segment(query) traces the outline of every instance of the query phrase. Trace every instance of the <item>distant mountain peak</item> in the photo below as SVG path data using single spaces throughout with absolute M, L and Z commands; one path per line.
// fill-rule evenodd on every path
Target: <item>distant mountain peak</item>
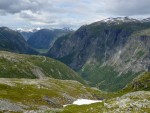
M 0 50 L 4 50 L 7 51 L 5 50 L 18 53 L 35 54 L 38 54 L 38 52 L 37 52 L 29 46 L 20 33 L 13 30 L 7 27 L 0 27 L 0 41 L 1 39 L 0 44 Z
M 113 18 L 112 17 L 105 19 L 100 21 L 100 22 L 109 23 L 118 23 L 119 25 L 120 21 L 122 23 L 123 22 L 127 23 L 128 22 L 138 22 L 139 20 L 128 17 L 119 17 Z
M 149 18 L 143 19 L 142 22 L 150 22 L 150 16 Z
M 8 30 L 6 31 L 12 30 L 7 27 L 0 27 L 1 30 Z
M 17 28 L 17 31 L 22 32 L 34 32 L 40 30 L 42 28 L 37 27 L 39 28 Z

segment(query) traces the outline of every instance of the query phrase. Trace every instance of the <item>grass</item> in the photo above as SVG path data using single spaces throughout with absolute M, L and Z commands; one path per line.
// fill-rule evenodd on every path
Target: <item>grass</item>
M 124 91 L 128 91 L 126 92 L 133 91 L 143 90 L 146 91 L 150 91 L 150 72 L 145 72 L 141 74 L 137 77 L 129 84 L 122 90 Z
M 137 104 L 135 103 L 145 104 L 145 102 L 143 100 L 142 96 L 139 95 L 136 99 L 135 97 L 134 99 L 134 94 L 131 98 L 131 96 L 126 97 L 131 99 L 130 100 L 129 102 L 124 102 L 125 98 L 123 98 L 123 95 L 120 99 L 119 97 L 117 98 L 121 100 L 120 101 L 115 98 L 101 102 L 102 103 L 96 103 L 88 105 L 82 105 L 80 106 L 76 105 L 72 105 L 68 106 L 63 109 L 61 110 L 63 111 L 59 111 L 56 113 L 117 113 L 119 112 L 124 113 L 129 112 L 134 113 L 138 113 L 147 112 L 148 113 L 150 109 L 149 106 L 149 105 L 147 102 L 148 106 L 142 106 L 141 108 L 137 108 L 136 105 L 132 106 L 131 108 L 130 104 L 131 106 L 131 103 Z M 143 94 L 148 101 L 149 96 L 148 92 L 143 92 Z M 125 105 L 124 107 L 120 107 L 121 103 L 122 101 Z M 135 93 L 137 92 L 133 92 Z M 136 98 L 136 94 L 135 95 Z
M 35 50 L 42 54 L 45 53 L 46 53 L 50 50 L 48 49 L 35 49 L 34 47 Z
M 86 105 L 76 106 L 78 105 L 73 105 L 65 107 L 64 111 L 60 112 L 63 113 L 97 113 L 101 112 L 104 107 L 104 103 L 95 103 L 97 104 Z
M 74 81 L 70 81 L 53 79 L 47 79 L 49 78 L 45 79 L 4 79 L 0 79 L 0 99 L 7 99 L 13 102 L 17 103 L 19 102 L 30 107 L 30 109 L 37 109 L 39 105 L 40 106 L 45 106 L 43 105 L 50 107 L 56 107 L 58 108 L 63 106 L 61 105 L 67 104 L 73 101 L 72 99 L 83 98 L 83 97 L 86 98 L 93 99 L 96 97 L 92 96 L 100 91 L 96 90 L 95 90 L 88 87 L 84 87 L 83 85 L 78 82 Z M 45 99 L 46 97 L 47 99 L 47 100 Z
M 80 105 L 82 106 L 75 105 L 71 105 L 66 107 L 57 113 L 109 113 L 107 112 L 112 113 L 117 112 L 119 109 L 119 112 L 129 112 L 129 111 L 133 113 L 138 113 L 145 112 L 149 113 L 150 108 L 148 103 L 148 106 L 142 106 L 142 107 L 137 109 L 136 105 L 135 104 L 141 102 L 144 104 L 145 104 L 145 100 L 144 102 L 143 99 L 149 101 L 150 98 L 148 90 L 149 92 L 150 90 L 150 81 L 149 83 L 150 77 L 150 72 L 144 72 L 137 77 L 124 88 L 124 89 L 114 93 L 105 93 L 105 97 L 107 94 L 107 98 L 101 103 L 96 103 L 88 105 Z M 120 100 L 120 103 L 122 98 L 122 103 L 124 99 L 128 99 L 127 98 L 131 100 L 132 101 L 124 103 L 126 104 L 126 107 L 120 107 L 119 108 L 118 103 Z M 131 93 L 131 92 L 135 93 L 131 96 L 123 97 L 126 94 Z M 142 94 L 138 95 L 138 92 L 137 92 L 137 96 L 135 91 L 145 91 Z M 135 106 L 130 107 L 131 103 L 130 102 L 135 103 L 134 105 Z M 106 107 L 106 105 L 110 105 L 110 108 Z M 116 100 L 120 97 L 121 97 L 118 101 Z M 100 94 L 104 94 L 104 91 L 103 93 Z M 135 86 L 136 84 L 136 88 Z
M 119 91 L 121 89 L 125 87 L 125 85 L 132 81 L 139 73 L 134 73 L 131 71 L 127 71 L 129 72 L 120 76 L 118 76 L 119 74 L 120 73 L 116 72 L 114 68 L 110 66 L 106 66 L 100 67 L 100 65 L 93 65 L 89 64 L 85 66 L 83 72 L 82 70 L 79 72 L 85 80 L 89 81 L 89 85 L 94 86 L 95 86 L 101 90 L 106 91 L 112 92 Z
M 40 105 L 41 106 L 47 106 L 51 108 L 55 108 L 56 107 L 58 109 L 47 110 L 44 112 L 49 113 L 91 113 L 108 112 L 112 110 L 112 111 L 118 109 L 114 107 L 109 109 L 103 104 L 106 103 L 113 104 L 113 102 L 115 102 L 113 98 L 119 97 L 130 92 L 141 90 L 149 91 L 150 84 L 149 83 L 150 72 L 145 72 L 136 78 L 128 85 L 122 90 L 117 92 L 104 92 L 97 90 L 93 88 L 83 86 L 83 85 L 78 82 L 74 81 L 63 80 L 44 78 L 46 79 L 8 79 L 4 78 L 6 79 L 1 78 L 0 81 L 0 99 L 7 99 L 15 103 L 21 103 L 24 105 L 29 106 L 29 108 L 25 108 L 23 109 L 30 110 L 38 110 Z M 69 98 L 73 98 L 76 99 L 80 98 L 97 99 L 103 99 L 105 100 L 101 103 L 97 103 L 88 105 L 76 106 L 78 105 L 73 105 L 62 108 L 62 105 L 70 103 L 72 103 Z M 138 81 L 139 85 L 138 89 L 134 89 L 133 87 L 134 83 L 137 83 Z M 48 100 L 50 100 L 56 103 L 50 103 L 44 98 L 48 98 Z M 142 110 L 146 111 L 150 110 L 147 108 L 142 108 Z M 147 84 L 147 88 L 144 87 L 143 84 Z M 135 101 L 139 100 L 137 99 L 139 98 L 133 98 L 131 99 L 136 99 Z M 133 113 L 135 112 L 137 111 L 133 111 Z
M 28 64 L 24 62 L 19 63 L 15 62 L 11 62 L 4 58 L 0 58 L 0 77 L 3 78 L 1 77 L 10 78 L 8 77 L 15 78 L 36 78 L 36 76 L 32 74 L 31 69 L 30 71 L 31 66 Z M 21 70 L 26 70 L 26 72 L 25 72 Z
M 141 30 L 136 32 L 131 35 L 133 37 L 148 36 L 150 36 L 150 29 L 143 29 L 145 30 Z
M 84 80 L 74 71 L 70 68 L 64 64 L 60 62 L 53 59 L 42 56 L 28 55 L 18 54 L 7 52 L 1 51 L 0 54 L 0 77 L 3 78 L 38 78 L 39 74 L 37 73 L 43 73 L 43 77 L 50 77 L 58 79 L 62 79 L 75 80 L 79 81 L 82 83 L 84 83 Z

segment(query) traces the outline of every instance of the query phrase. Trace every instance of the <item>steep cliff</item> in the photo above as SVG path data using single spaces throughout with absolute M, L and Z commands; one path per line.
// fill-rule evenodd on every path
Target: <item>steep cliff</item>
M 100 21 L 92 24 L 83 26 L 75 32 L 62 37 L 58 39 L 48 53 L 48 56 L 58 59 L 68 65 L 72 68 L 80 73 L 92 86 L 96 86 L 103 90 L 110 91 L 115 91 L 122 88 L 130 81 L 134 78 L 140 73 L 144 71 L 149 71 L 150 60 L 149 51 L 150 48 L 149 43 L 150 39 L 149 35 L 150 21 L 143 20 L 141 21 L 135 19 L 131 19 L 126 17 L 124 18 L 112 18 L 105 20 Z

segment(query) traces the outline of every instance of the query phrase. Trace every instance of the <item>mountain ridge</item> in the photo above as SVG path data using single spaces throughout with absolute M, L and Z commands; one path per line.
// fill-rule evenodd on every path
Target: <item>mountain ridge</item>
M 72 32 L 71 30 L 63 29 L 51 29 L 53 30 L 47 29 L 41 29 L 37 31 L 32 34 L 27 41 L 28 44 L 34 48 L 39 49 L 49 49 L 57 39 L 57 38 L 70 32 Z
M 20 33 L 10 29 L 6 27 L 0 27 L 0 50 L 5 50 L 18 53 L 34 54 L 38 54 L 38 52 L 31 47 L 29 46 Z
M 128 22 L 121 22 L 118 24 L 112 24 L 105 22 L 100 22 L 100 24 L 96 22 L 88 25 L 81 26 L 78 30 L 73 33 L 69 35 L 69 34 L 60 38 L 54 44 L 47 54 L 47 55 L 57 59 L 65 63 L 73 69 L 79 72 L 87 81 L 91 82 L 92 86 L 95 84 L 97 86 L 101 89 L 109 91 L 115 91 L 122 88 L 126 85 L 128 81 L 130 81 L 140 73 L 144 71 L 149 71 L 149 44 L 148 44 L 150 40 L 149 35 L 150 22 L 134 21 Z

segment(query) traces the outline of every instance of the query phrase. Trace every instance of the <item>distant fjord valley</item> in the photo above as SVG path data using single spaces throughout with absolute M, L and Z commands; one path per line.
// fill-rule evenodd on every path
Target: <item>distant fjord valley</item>
M 86 25 L 81 26 L 78 30 L 64 29 L 38 29 L 26 30 L 21 28 L 16 30 L 11 29 L 7 27 L 0 27 L 0 112 L 5 113 L 149 113 L 150 109 L 150 18 L 139 20 L 127 17 L 120 17 L 116 18 L 109 18 Z

